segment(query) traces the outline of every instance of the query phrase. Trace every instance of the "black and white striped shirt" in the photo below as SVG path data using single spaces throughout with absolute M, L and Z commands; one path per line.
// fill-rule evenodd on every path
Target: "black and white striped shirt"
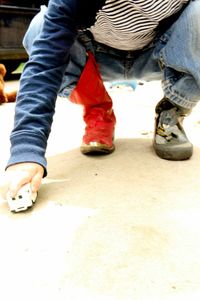
M 97 15 L 95 24 L 90 29 L 96 41 L 107 45 L 111 47 L 123 50 L 136 50 L 142 48 L 152 41 L 155 35 L 155 29 L 160 21 L 165 18 L 166 18 L 180 10 L 185 3 L 190 0 L 107 0 L 102 8 Z

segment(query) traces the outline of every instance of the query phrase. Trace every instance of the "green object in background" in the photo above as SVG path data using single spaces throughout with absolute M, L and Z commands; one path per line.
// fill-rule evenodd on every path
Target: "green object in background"
M 21 74 L 25 65 L 25 63 L 20 63 L 16 70 L 13 71 L 12 74 Z

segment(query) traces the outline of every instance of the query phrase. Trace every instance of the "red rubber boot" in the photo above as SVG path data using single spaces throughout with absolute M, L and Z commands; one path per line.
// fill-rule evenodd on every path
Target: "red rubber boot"
M 106 90 L 99 72 L 98 67 L 94 58 L 93 54 L 89 52 L 87 62 L 76 87 L 72 92 L 69 99 L 74 103 L 82 104 L 84 108 L 84 120 L 86 124 L 85 133 L 83 137 L 83 141 L 81 147 L 81 152 L 84 154 L 88 154 L 103 153 L 108 154 L 114 151 L 115 147 L 113 143 L 114 131 L 116 120 L 112 107 L 112 100 Z

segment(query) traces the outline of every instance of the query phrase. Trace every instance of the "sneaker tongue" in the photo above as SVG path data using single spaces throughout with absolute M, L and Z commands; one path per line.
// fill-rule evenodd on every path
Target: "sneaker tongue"
M 178 118 L 177 109 L 175 108 L 173 108 L 169 110 L 165 110 L 161 112 L 159 122 L 159 126 L 167 125 L 172 126 L 177 124 L 178 122 Z

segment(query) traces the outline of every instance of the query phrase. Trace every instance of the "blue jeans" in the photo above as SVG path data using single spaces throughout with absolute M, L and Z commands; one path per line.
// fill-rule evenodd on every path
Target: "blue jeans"
M 86 62 L 86 50 L 92 51 L 99 66 L 101 75 L 104 81 L 127 80 L 161 80 L 164 94 L 171 102 L 178 106 L 191 109 L 196 105 L 200 98 L 200 4 L 200 0 L 189 1 L 189 3 L 174 23 L 163 32 L 160 32 L 151 44 L 144 49 L 137 51 L 126 51 L 118 50 L 96 42 L 89 33 L 80 33 L 77 39 L 71 49 L 70 56 L 70 61 L 65 72 L 60 90 L 59 95 L 68 97 L 71 92 L 76 85 Z M 39 34 L 42 27 L 43 19 L 46 8 L 43 5 L 40 13 L 33 19 L 25 36 L 23 43 L 26 50 L 30 54 L 32 44 Z

